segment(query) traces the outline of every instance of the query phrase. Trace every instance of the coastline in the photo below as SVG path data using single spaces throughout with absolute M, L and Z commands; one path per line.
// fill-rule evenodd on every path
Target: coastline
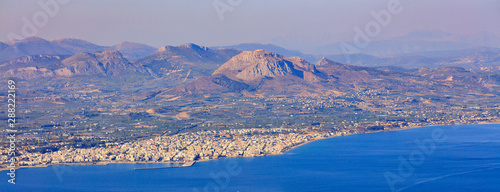
M 397 129 L 388 130 L 376 131 L 371 131 L 353 134 L 339 135 L 329 137 L 313 140 L 308 141 L 291 147 L 282 153 L 278 154 L 270 154 L 273 155 L 280 155 L 299 147 L 310 143 L 316 141 L 333 138 L 336 137 L 352 135 L 363 134 L 375 133 L 384 132 L 400 131 L 418 128 L 428 127 L 443 126 L 450 126 L 457 125 L 455 126 L 466 125 L 489 125 L 500 124 L 500 119 L 499 119 L 492 122 L 482 122 L 474 124 L 439 124 L 433 125 L 415 126 Z M 267 156 L 269 155 L 264 155 Z
M 321 140 L 330 139 L 336 137 L 352 135 L 363 134 L 384 132 L 399 131 L 411 129 L 427 127 L 444 126 L 452 126 L 457 125 L 455 126 L 466 125 L 489 125 L 500 124 L 500 119 L 495 119 L 497 120 L 486 122 L 482 122 L 471 124 L 438 124 L 430 125 L 414 126 L 402 128 L 386 130 L 374 131 L 368 131 L 356 133 L 351 133 L 340 135 L 335 135 L 327 137 L 306 141 L 290 147 L 279 153 L 268 154 L 264 154 L 257 156 L 245 156 L 229 157 L 225 157 L 214 159 L 209 159 L 195 160 L 196 163 L 201 162 L 232 158 L 240 158 L 257 157 L 261 157 L 277 155 L 282 155 L 294 149 L 313 142 Z M 114 161 L 112 162 L 107 162 L 85 163 L 69 163 L 47 164 L 43 164 L 32 166 L 25 166 L 19 167 L 19 166 L 15 168 L 16 170 L 26 168 L 40 168 L 52 166 L 65 165 L 73 165 L 90 166 L 99 165 L 122 164 L 173 164 L 179 163 L 181 164 L 185 162 L 179 161 L 160 162 L 154 161 L 139 161 L 135 162 L 125 161 Z M 11 169 L 7 167 L 2 167 L 4 168 L 0 168 L 0 171 L 7 171 Z

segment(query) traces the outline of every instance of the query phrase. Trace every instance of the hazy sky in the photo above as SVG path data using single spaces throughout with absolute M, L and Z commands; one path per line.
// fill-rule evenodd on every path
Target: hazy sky
M 168 45 L 176 45 L 188 42 L 209 46 L 238 44 L 248 42 L 273 43 L 290 48 L 299 49 L 343 41 L 351 41 L 355 35 L 354 27 L 358 26 L 363 29 L 368 22 L 375 20 L 370 13 L 371 10 L 378 11 L 385 9 L 391 0 L 167 0 L 163 1 L 157 0 L 67 0 L 67 4 L 61 5 L 55 14 L 49 15 L 38 2 L 50 2 L 55 0 L 0 0 L 0 41 L 7 41 L 9 32 L 22 36 L 23 19 L 33 23 L 33 16 L 39 20 L 36 35 L 46 39 L 52 39 L 66 37 L 84 39 L 100 45 L 111 45 L 124 41 L 140 42 L 157 47 Z M 500 37 L 500 0 L 400 0 L 402 11 L 398 15 L 393 14 L 389 25 L 381 28 L 375 39 L 385 39 L 402 35 L 415 30 L 432 30 L 463 34 L 470 34 L 482 31 L 492 32 Z M 224 12 L 222 21 L 214 7 L 214 2 L 220 2 L 221 6 L 233 10 Z M 48 16 L 44 24 L 44 14 Z M 232 5 L 228 2 L 237 2 Z

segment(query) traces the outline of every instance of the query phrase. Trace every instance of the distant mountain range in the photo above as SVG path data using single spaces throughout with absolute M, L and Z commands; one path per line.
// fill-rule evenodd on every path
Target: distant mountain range
M 472 72 L 460 67 L 442 67 L 435 69 L 424 68 L 414 72 L 405 72 L 342 64 L 323 58 L 314 65 L 299 57 L 288 57 L 275 53 L 261 50 L 245 51 L 235 56 L 218 68 L 212 75 L 200 78 L 185 84 L 162 90 L 156 93 L 158 97 L 162 97 L 173 94 L 180 95 L 232 94 L 248 94 L 252 93 L 263 94 L 305 96 L 317 96 L 322 95 L 339 96 L 352 90 L 387 90 L 413 92 L 415 93 L 433 91 L 449 92 L 460 87 L 483 87 L 483 83 L 488 82 L 497 86 L 500 82 L 498 74 L 492 75 Z
M 324 57 L 315 62 L 296 56 L 297 52 L 287 52 L 290 56 L 262 49 L 243 51 L 232 48 L 210 48 L 189 43 L 178 46 L 165 46 L 146 56 L 136 59 L 128 59 L 118 50 L 91 51 L 100 48 L 86 42 L 70 40 L 53 42 L 36 39 L 31 39 L 39 45 L 47 46 L 50 54 L 33 54 L 0 61 L 0 78 L 15 78 L 22 89 L 23 102 L 31 102 L 33 106 L 45 106 L 50 107 L 32 114 L 39 116 L 30 126 L 46 129 L 43 125 L 50 124 L 55 117 L 66 118 L 88 128 L 95 123 L 109 122 L 110 127 L 116 123 L 122 123 L 123 127 L 140 124 L 132 118 L 138 117 L 139 121 L 155 122 L 161 120 L 157 127 L 178 126 L 183 130 L 196 124 L 181 117 L 207 117 L 231 123 L 226 117 L 246 111 L 247 115 L 234 117 L 254 121 L 257 114 L 266 119 L 272 115 L 271 110 L 287 110 L 298 116 L 308 110 L 306 119 L 330 113 L 329 119 L 343 114 L 344 109 L 353 113 L 380 114 L 383 121 L 393 121 L 384 117 L 389 108 L 393 112 L 412 111 L 413 107 L 406 110 L 400 105 L 423 106 L 430 111 L 445 109 L 449 106 L 461 107 L 455 104 L 465 101 L 456 98 L 471 96 L 473 102 L 479 95 L 483 100 L 494 103 L 500 86 L 500 70 L 471 70 L 456 66 L 410 69 L 395 67 L 374 67 L 345 64 Z M 483 48 L 464 50 L 465 57 L 451 51 L 442 57 L 426 57 L 437 53 L 425 52 L 416 54 L 382 58 L 366 55 L 351 55 L 351 61 L 377 61 L 381 63 L 405 63 L 414 57 L 414 63 L 421 62 L 423 58 L 432 58 L 434 63 L 447 62 L 470 67 L 496 63 L 497 49 Z M 18 42 L 24 53 L 31 53 L 44 50 L 32 48 Z M 62 109 L 54 116 L 49 109 L 55 105 Z M 482 59 L 450 60 L 469 57 Z M 313 111 L 309 109 L 311 103 L 315 103 Z M 66 109 L 74 110 L 70 116 Z M 86 126 L 85 121 L 93 123 Z M 415 114 L 404 112 L 410 116 Z M 90 121 L 94 116 L 96 121 Z
M 158 49 L 144 44 L 127 42 L 123 42 L 113 46 L 100 46 L 84 40 L 66 38 L 47 41 L 47 40 L 37 37 L 30 37 L 19 41 L 9 42 L 11 44 L 0 43 L 0 61 L 28 55 L 72 55 L 84 52 L 90 53 L 101 52 L 107 50 L 116 50 L 121 52 L 127 59 L 137 59 L 151 54 Z
M 110 50 L 91 52 L 93 49 L 102 50 L 105 49 L 84 41 L 72 40 L 58 40 L 56 45 L 41 39 L 38 38 L 26 40 L 31 43 L 35 41 L 37 46 L 56 47 L 58 51 L 52 51 L 55 49 L 49 49 L 50 52 L 43 53 L 43 48 L 36 50 L 27 48 L 22 50 L 29 50 L 18 53 L 20 54 L 29 52 L 31 54 L 7 60 L 0 61 L 0 76 L 11 76 L 23 79 L 31 79 L 43 77 L 65 77 L 86 75 L 115 76 L 131 73 L 135 73 L 145 75 L 149 75 L 153 78 L 163 78 L 168 81 L 168 84 L 176 84 L 192 80 L 193 78 L 210 75 L 222 64 L 241 52 L 235 49 L 213 49 L 188 43 L 178 46 L 165 46 L 150 54 L 139 59 L 131 60 L 127 59 L 120 51 L 114 50 Z M 130 43 L 123 43 L 116 46 L 117 49 L 125 50 L 131 48 Z M 76 52 L 83 51 L 73 55 L 68 50 Z M 64 46 L 67 49 L 59 49 Z
M 378 67 L 386 68 L 390 67 L 393 69 L 402 68 L 397 70 L 428 68 L 435 68 L 447 66 L 459 66 L 467 69 L 495 71 L 500 70 L 500 48 L 484 47 L 476 47 L 456 50 L 434 51 L 415 52 L 391 56 L 379 57 L 370 55 L 355 53 L 357 54 L 337 54 L 317 55 L 305 54 L 298 51 L 285 49 L 285 48 L 270 44 L 259 44 L 253 43 L 251 44 L 242 44 L 230 46 L 226 46 L 225 48 L 233 48 L 245 51 L 260 49 L 268 50 L 289 57 L 297 56 L 305 59 L 310 62 L 316 62 L 324 57 L 336 62 L 361 66 Z
M 87 41 L 75 39 L 57 39 L 48 41 L 37 37 L 31 37 L 23 40 L 0 44 L 0 62 L 1 76 L 15 76 L 26 79 L 42 77 L 88 75 L 115 76 L 124 71 L 148 75 L 154 78 L 161 78 L 171 85 L 178 85 L 186 83 L 201 77 L 219 74 L 224 75 L 230 79 L 241 81 L 247 83 L 253 79 L 258 79 L 262 76 L 269 78 L 292 75 L 311 81 L 325 81 L 325 75 L 314 70 L 319 67 L 310 63 L 324 62 L 325 58 L 333 62 L 349 64 L 352 68 L 356 66 L 374 67 L 383 70 L 388 70 L 400 72 L 411 72 L 423 68 L 435 68 L 453 66 L 480 71 L 500 71 L 500 48 L 480 47 L 458 50 L 416 52 L 387 57 L 379 57 L 361 54 L 337 55 L 311 55 L 269 44 L 243 44 L 232 46 L 210 48 L 189 43 L 178 46 L 165 46 L 159 49 L 142 44 L 125 42 L 109 47 L 97 45 Z M 257 59 L 246 65 L 231 71 L 233 65 L 240 65 L 246 62 L 245 58 L 250 58 L 249 54 L 257 54 L 252 56 L 261 57 L 262 61 Z
M 107 51 L 92 53 L 87 53 L 83 52 L 72 56 L 35 55 L 21 57 L 13 59 L 0 63 L 0 68 L 4 73 L 0 75 L 6 77 L 15 77 L 21 79 L 32 79 L 46 77 L 69 77 L 77 75 L 91 76 L 95 75 L 104 76 L 113 76 L 124 75 L 128 73 L 146 73 L 146 70 L 134 65 L 124 58 L 120 52 L 113 50 L 105 50 Z

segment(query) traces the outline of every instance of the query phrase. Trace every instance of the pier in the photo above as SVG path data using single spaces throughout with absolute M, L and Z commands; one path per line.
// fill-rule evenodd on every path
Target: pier
M 134 168 L 134 170 L 142 170 L 159 169 L 174 168 L 189 167 L 193 166 L 196 162 L 197 161 L 188 161 L 190 162 L 186 162 L 179 166 L 173 166 L 159 167 L 143 168 Z

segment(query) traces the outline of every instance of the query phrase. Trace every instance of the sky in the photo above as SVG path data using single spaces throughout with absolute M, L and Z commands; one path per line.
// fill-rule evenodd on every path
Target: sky
M 83 39 L 101 45 L 113 45 L 123 41 L 144 43 L 158 48 L 167 45 L 177 45 L 189 42 L 207 46 L 219 46 L 243 43 L 271 43 L 293 49 L 304 50 L 317 46 L 353 40 L 356 34 L 356 27 L 363 29 L 376 20 L 370 12 L 381 13 L 389 10 L 390 5 L 397 5 L 399 12 L 390 14 L 390 22 L 384 26 L 378 24 L 380 28 L 371 38 L 375 40 L 391 39 L 418 30 L 447 32 L 462 35 L 468 35 L 484 31 L 500 35 L 500 1 L 496 0 L 350 0 L 175 0 L 58 0 L 0 0 L 0 41 L 5 42 L 11 37 L 25 37 L 33 34 L 46 39 L 67 38 Z M 28 25 L 36 28 L 35 32 L 27 30 Z

